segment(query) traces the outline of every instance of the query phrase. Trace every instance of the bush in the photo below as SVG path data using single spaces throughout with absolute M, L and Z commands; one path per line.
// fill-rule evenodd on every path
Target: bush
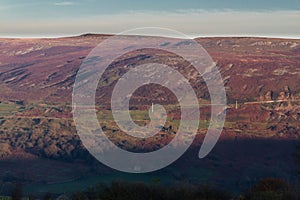
M 113 182 L 110 186 L 101 185 L 91 188 L 84 192 L 79 192 L 71 194 L 71 199 L 76 200 L 83 199 L 90 200 L 95 199 L 116 200 L 114 199 L 121 200 L 175 200 L 179 199 L 196 200 L 222 200 L 231 199 L 232 197 L 229 193 L 210 187 L 204 186 L 182 185 L 175 186 L 169 187 L 156 185 L 149 185 L 142 183 Z
M 272 178 L 268 178 L 260 180 L 258 184 L 253 186 L 250 191 L 246 194 L 246 200 L 292 200 L 297 199 L 292 193 L 290 188 L 288 184 L 284 181 L 280 179 Z
M 21 200 L 22 198 L 22 185 L 18 183 L 17 182 L 14 186 L 14 187 L 11 192 L 11 199 L 14 200 Z

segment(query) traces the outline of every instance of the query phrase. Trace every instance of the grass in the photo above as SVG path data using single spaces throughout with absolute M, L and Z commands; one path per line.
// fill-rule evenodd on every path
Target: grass
M 17 105 L 12 103 L 0 103 L 0 117 L 3 116 L 9 116 L 14 114 L 19 111 L 20 106 Z
M 168 185 L 172 182 L 177 181 L 184 181 L 182 180 L 177 180 L 178 176 L 183 178 L 191 177 L 198 182 L 202 183 L 206 183 L 214 175 L 213 171 L 207 169 L 195 167 L 191 167 L 183 172 L 179 172 L 175 168 L 169 173 L 161 173 L 135 174 L 131 174 L 119 172 L 107 173 L 108 174 L 90 176 L 84 177 L 73 181 L 61 183 L 49 184 L 38 184 L 28 185 L 24 187 L 24 192 L 28 194 L 41 194 L 49 192 L 59 194 L 66 192 L 82 191 L 101 183 L 108 185 L 114 182 L 119 181 L 138 182 L 142 182 L 148 184 L 157 184 Z
M 0 200 L 11 200 L 11 197 L 7 196 L 0 196 Z
M 123 180 L 137 182 L 142 182 L 150 184 L 155 182 L 153 180 L 157 180 L 157 176 L 147 174 L 143 174 L 135 175 L 123 173 L 114 173 L 110 174 L 107 174 L 95 176 L 91 176 L 79 179 L 69 182 L 53 184 L 39 184 L 29 185 L 24 187 L 24 191 L 29 194 L 32 193 L 36 194 L 37 193 L 45 193 L 47 192 L 59 194 L 66 192 L 69 192 L 82 191 L 90 187 L 94 186 L 100 182 L 106 184 L 110 184 L 111 182 Z M 163 184 L 163 180 L 167 180 L 171 178 L 168 174 L 166 174 L 162 176 L 164 177 L 159 177 L 161 181 Z
M 129 112 L 132 119 L 137 124 L 142 126 L 147 124 L 150 122 L 149 111 L 147 110 L 130 110 Z M 113 126 L 112 123 L 115 124 L 113 116 L 110 110 L 102 110 L 97 112 L 97 117 L 100 123 L 102 123 L 108 126 Z M 181 120 L 175 119 L 168 117 L 165 126 L 167 127 L 171 125 L 173 127 L 179 127 L 180 123 Z M 209 127 L 210 121 L 208 120 L 199 120 L 199 129 L 206 129 Z M 169 106 L 166 106 L 167 111 L 168 110 L 173 108 Z

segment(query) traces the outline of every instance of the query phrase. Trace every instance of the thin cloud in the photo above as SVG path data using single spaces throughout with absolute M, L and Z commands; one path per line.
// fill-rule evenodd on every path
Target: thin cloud
M 57 6 L 70 6 L 75 5 L 78 3 L 69 1 L 65 1 L 63 2 L 55 2 L 54 5 Z
M 174 12 L 159 12 L 131 11 L 124 13 L 79 17 L 59 19 L 39 20 L 31 21 L 25 20 L 11 21 L 15 23 L 6 23 L 9 21 L 0 18 L 0 28 L 1 26 L 0 36 L 15 35 L 27 35 L 32 36 L 37 35 L 41 36 L 50 35 L 76 35 L 88 32 L 99 33 L 118 33 L 130 29 L 138 27 L 160 27 L 174 29 L 193 37 L 204 36 L 250 36 L 273 37 L 280 37 L 299 38 L 300 32 L 299 22 L 300 20 L 300 11 L 267 11 L 263 12 L 247 11 L 216 11 L 194 10 L 183 10 Z

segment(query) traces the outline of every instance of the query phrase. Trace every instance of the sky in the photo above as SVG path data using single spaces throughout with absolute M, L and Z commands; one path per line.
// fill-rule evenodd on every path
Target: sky
M 192 37 L 205 36 L 248 36 L 277 37 L 300 38 L 300 0 L 268 0 L 264 1 L 260 0 L 181 0 L 150 0 L 146 1 L 140 0 L 65 0 L 0 0 L 0 37 L 54 37 L 70 35 L 78 35 L 86 33 L 107 33 L 116 34 L 131 29 L 142 27 L 159 27 L 173 29 Z

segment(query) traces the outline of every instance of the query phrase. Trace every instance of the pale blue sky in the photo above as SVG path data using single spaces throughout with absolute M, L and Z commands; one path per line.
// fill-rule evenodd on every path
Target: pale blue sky
M 184 1 L 174 0 L 154 0 L 150 1 L 134 0 L 109 0 L 105 1 L 89 0 L 68 0 L 70 1 L 56 0 L 52 1 L 48 0 L 0 0 L 0 36 L 48 36 L 75 35 L 88 32 L 109 33 L 117 33 L 129 29 L 138 27 L 149 26 L 171 28 L 192 36 L 221 35 L 250 35 L 292 37 L 300 37 L 300 0 L 271 0 L 267 1 L 255 0 L 250 1 L 242 0 L 188 0 Z

